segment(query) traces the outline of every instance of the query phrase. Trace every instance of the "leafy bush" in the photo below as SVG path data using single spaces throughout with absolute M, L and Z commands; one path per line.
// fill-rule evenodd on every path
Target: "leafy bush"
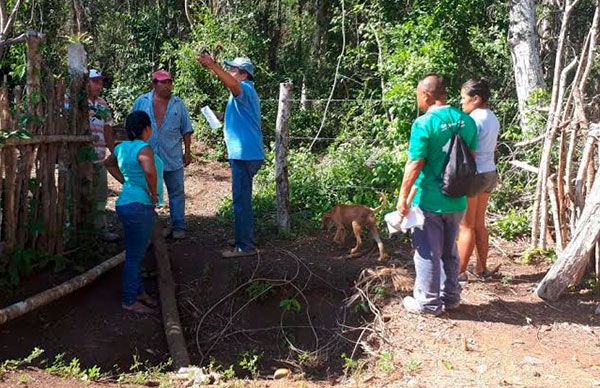
M 521 209 L 516 209 L 512 208 L 501 218 L 494 222 L 491 229 L 493 234 L 506 240 L 514 240 L 515 238 L 529 234 L 531 230 L 530 219 L 530 213 Z

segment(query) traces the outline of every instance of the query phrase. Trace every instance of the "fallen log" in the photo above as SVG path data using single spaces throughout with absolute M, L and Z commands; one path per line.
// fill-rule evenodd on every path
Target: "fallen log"
M 163 322 L 169 351 L 176 369 L 190 365 L 190 361 L 185 340 L 180 322 L 175 295 L 175 284 L 173 280 L 172 275 L 169 256 L 166 242 L 162 233 L 162 227 L 158 218 L 156 218 L 152 238 L 153 251 L 155 255 L 159 273 L 159 285 Z
M 10 320 L 14 319 L 45 305 L 87 285 L 92 282 L 101 275 L 120 264 L 125 260 L 125 252 L 123 251 L 117 255 L 94 267 L 88 271 L 69 280 L 56 287 L 50 289 L 0 310 L 0 326 Z
M 577 224 L 577 226 L 570 241 L 563 251 L 559 253 L 557 260 L 542 280 L 534 291 L 540 298 L 550 300 L 555 300 L 559 298 L 569 285 L 575 284 L 579 281 L 581 276 L 589 262 L 591 254 L 600 235 L 600 217 L 598 217 L 600 210 L 600 170 L 597 171 L 591 192 L 587 196 L 587 200 Z

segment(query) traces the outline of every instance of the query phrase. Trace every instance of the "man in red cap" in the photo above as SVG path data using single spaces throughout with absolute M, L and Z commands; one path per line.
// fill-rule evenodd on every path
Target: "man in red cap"
M 140 110 L 145 112 L 150 116 L 153 132 L 148 142 L 155 152 L 164 161 L 164 181 L 167 187 L 171 220 L 172 238 L 177 239 L 184 239 L 186 233 L 185 210 L 184 167 L 191 163 L 191 135 L 193 130 L 188 111 L 183 102 L 180 98 L 172 94 L 173 84 L 173 78 L 167 70 L 158 70 L 152 74 L 152 80 L 153 90 L 137 98 L 133 106 L 132 111 Z

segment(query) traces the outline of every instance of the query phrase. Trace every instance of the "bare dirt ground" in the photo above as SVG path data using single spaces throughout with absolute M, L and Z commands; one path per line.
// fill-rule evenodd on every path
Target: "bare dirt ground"
M 375 270 L 382 265 L 370 256 L 348 261 L 337 258 L 351 247 L 340 248 L 331 243 L 331 235 L 323 233 L 284 239 L 267 232 L 258 237 L 262 254 L 257 258 L 222 260 L 219 254 L 232 234 L 230 226 L 222 223 L 214 216 L 218 206 L 230 193 L 229 171 L 225 165 L 214 162 L 197 162 L 187 170 L 186 187 L 189 235 L 187 239 L 169 244 L 174 277 L 178 285 L 178 302 L 189 350 L 194 363 L 233 365 L 238 377 L 250 376 L 253 364 L 258 377 L 249 386 L 505 386 L 554 387 L 569 385 L 580 387 L 600 385 L 600 318 L 593 314 L 599 298 L 595 291 L 572 292 L 556 303 L 546 303 L 533 296 L 531 290 L 548 268 L 549 264 L 523 265 L 515 263 L 526 246 L 521 242 L 498 242 L 491 252 L 490 265 L 502 264 L 499 274 L 486 282 L 471 282 L 463 289 L 463 305 L 455 311 L 431 318 L 408 314 L 402 308 L 401 299 L 408 291 L 395 291 L 389 282 L 376 285 L 367 296 L 375 304 L 369 308 L 365 297 L 345 308 L 345 300 L 357 292 L 355 284 L 363 270 Z M 67 359 L 78 357 L 84 367 L 98 365 L 105 369 L 127 371 L 134 353 L 154 364 L 165 361 L 168 356 L 160 318 L 141 318 L 124 314 L 119 307 L 120 271 L 119 267 L 84 289 L 35 312 L 0 327 L 0 359 L 25 357 L 34 346 L 45 348 L 48 357 L 65 351 Z M 0 382 L 0 386 L 61 387 L 79 387 L 81 382 L 61 379 L 38 371 L 23 370 L 7 374 Z M 388 264 L 410 285 L 412 274 L 410 248 L 405 239 L 395 237 L 384 241 L 392 259 Z M 268 381 L 274 370 L 281 367 L 290 368 L 296 380 L 283 383 Z M 150 257 L 147 284 L 151 293 L 157 293 Z

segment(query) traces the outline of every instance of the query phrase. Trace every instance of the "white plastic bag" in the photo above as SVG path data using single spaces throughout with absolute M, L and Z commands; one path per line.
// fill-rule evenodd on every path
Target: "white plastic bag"
M 212 129 L 216 129 L 221 128 L 222 124 L 218 119 L 214 113 L 209 106 L 205 106 L 200 109 L 202 113 L 206 119 L 209 125 Z
M 390 235 L 392 235 L 400 231 L 401 229 L 401 225 L 403 218 L 397 210 L 390 213 L 386 214 L 385 213 L 384 219 L 387 225 L 388 231 Z
M 384 216 L 388 229 L 388 231 L 391 235 L 400 231 L 405 232 L 414 228 L 418 228 L 422 230 L 424 223 L 424 216 L 421 210 L 418 206 L 412 206 L 407 214 L 404 218 L 396 209 L 396 211 L 389 213 Z

